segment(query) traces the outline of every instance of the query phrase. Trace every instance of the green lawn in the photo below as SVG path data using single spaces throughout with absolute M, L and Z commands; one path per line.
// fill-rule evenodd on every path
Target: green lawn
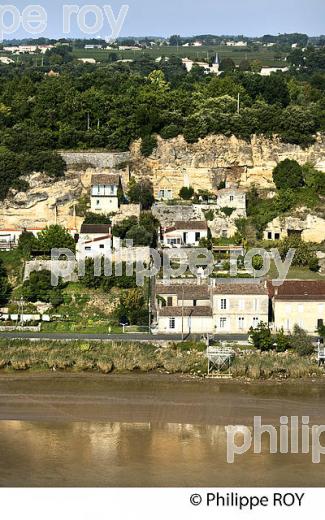
M 308 280 L 325 280 L 325 276 L 318 273 L 312 271 L 307 268 L 297 267 L 292 267 L 289 271 L 288 276 L 287 274 L 287 279 Z M 274 262 L 271 262 L 271 268 L 269 272 L 267 277 L 270 279 L 275 279 L 279 277 L 278 272 L 275 266 Z

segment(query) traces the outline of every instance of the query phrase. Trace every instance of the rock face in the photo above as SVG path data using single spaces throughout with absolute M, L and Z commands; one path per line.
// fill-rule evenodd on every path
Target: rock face
M 261 188 L 274 188 L 272 180 L 272 171 L 277 164 L 285 158 L 294 159 L 301 163 L 312 162 L 321 170 L 325 172 L 325 136 L 318 136 L 315 144 L 307 149 L 284 143 L 275 137 L 271 140 L 261 137 L 253 136 L 249 142 L 232 137 L 228 138 L 221 135 L 207 137 L 194 144 L 188 144 L 182 136 L 166 141 L 158 137 L 158 146 L 150 157 L 144 158 L 141 154 L 139 141 L 133 143 L 131 147 L 131 161 L 132 175 L 139 177 L 147 177 L 153 182 L 156 196 L 161 189 L 170 189 L 173 196 L 177 196 L 179 191 L 182 187 L 191 185 L 195 190 L 202 189 L 212 191 L 216 189 L 220 182 L 226 179 L 230 182 L 238 183 L 241 187 L 248 187 L 254 184 Z
M 68 171 L 64 179 L 55 182 L 43 175 L 35 174 L 29 177 L 30 189 L 25 193 L 12 193 L 5 202 L 0 203 L 0 228 L 43 227 L 56 221 L 67 227 L 78 227 L 82 219 L 74 217 L 74 206 L 82 196 L 89 194 L 91 174 L 95 172 L 105 173 L 120 164 L 129 162 L 131 175 L 138 179 L 147 177 L 153 184 L 156 197 L 161 189 L 169 189 L 175 198 L 183 186 L 192 186 L 196 190 L 215 191 L 222 180 L 226 180 L 243 187 L 248 187 L 254 184 L 261 188 L 273 188 L 272 171 L 278 162 L 286 158 L 295 159 L 302 164 L 309 161 L 315 164 L 317 168 L 325 172 L 325 136 L 318 136 L 315 144 L 307 149 L 283 143 L 275 137 L 271 140 L 261 137 L 253 136 L 249 142 L 232 137 L 218 135 L 207 137 L 194 144 L 188 144 L 182 136 L 166 141 L 158 137 L 158 145 L 151 156 L 146 158 L 141 155 L 139 140 L 133 143 L 129 152 L 123 153 L 79 152 L 61 152 L 68 165 Z M 129 182 L 129 169 L 120 170 L 124 186 Z
M 17 193 L 12 191 L 6 200 L 0 203 L 0 229 L 42 228 L 52 224 L 57 223 L 71 229 L 79 229 L 84 218 L 75 216 L 75 207 L 81 197 L 88 196 L 90 192 L 91 180 L 91 176 L 95 173 L 110 173 L 109 169 L 100 168 L 100 169 L 91 168 L 74 170 L 68 170 L 64 178 L 56 181 L 42 174 L 36 173 L 26 178 L 31 188 L 25 193 Z M 124 178 L 124 172 L 121 172 L 122 177 Z

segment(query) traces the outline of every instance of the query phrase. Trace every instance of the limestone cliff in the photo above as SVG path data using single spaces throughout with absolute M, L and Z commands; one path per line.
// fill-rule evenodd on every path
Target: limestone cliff
M 68 170 L 65 178 L 56 182 L 43 175 L 35 174 L 29 177 L 30 189 L 25 193 L 12 193 L 4 202 L 0 203 L 0 228 L 17 227 L 42 227 L 49 223 L 57 222 L 68 227 L 78 226 L 81 220 L 73 218 L 73 207 L 80 197 L 89 193 L 91 175 L 94 171 L 104 172 L 123 163 L 129 163 L 131 174 L 136 178 L 149 178 L 153 183 L 156 196 L 161 188 L 170 190 L 174 198 L 182 187 L 191 185 L 197 190 L 215 190 L 221 181 L 226 179 L 235 182 L 244 187 L 254 184 L 262 188 L 273 188 L 272 177 L 272 170 L 278 162 L 286 158 L 296 159 L 302 164 L 308 161 L 313 163 L 321 170 L 325 172 L 325 136 L 318 136 L 315 144 L 306 149 L 284 143 L 275 137 L 271 140 L 261 137 L 253 136 L 249 142 L 232 137 L 218 136 L 207 137 L 194 144 L 188 144 L 182 136 L 165 141 L 158 137 L 158 145 L 151 156 L 146 158 L 141 155 L 139 140 L 133 143 L 128 153 L 62 152 L 68 166 Z M 129 179 L 129 169 L 120 170 L 125 186 Z
M 306 149 L 297 146 L 284 143 L 275 137 L 271 140 L 263 137 L 253 136 L 249 142 L 233 137 L 228 138 L 219 134 L 218 136 L 209 136 L 193 144 L 188 144 L 182 136 L 166 141 L 158 137 L 158 146 L 150 157 L 144 158 L 141 154 L 139 140 L 131 145 L 131 162 L 132 174 L 138 177 L 146 176 L 153 182 L 156 194 L 161 189 L 171 189 L 174 197 L 182 187 L 190 185 L 197 190 L 199 189 L 214 190 L 220 182 L 226 179 L 237 183 L 244 188 L 254 184 L 261 188 L 273 188 L 272 173 L 275 166 L 282 160 L 286 158 L 294 159 L 301 163 L 311 162 L 321 170 L 325 172 L 325 136 L 318 136 L 314 145 Z

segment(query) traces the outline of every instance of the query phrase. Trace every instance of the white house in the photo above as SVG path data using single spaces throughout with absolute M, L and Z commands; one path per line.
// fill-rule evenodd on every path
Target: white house
M 91 183 L 91 212 L 106 214 L 117 212 L 119 208 L 118 190 L 121 184 L 120 177 L 118 174 L 96 174 L 92 176 Z
M 208 227 L 206 221 L 181 221 L 176 223 L 171 227 L 169 227 L 162 230 L 162 244 L 166 247 L 174 247 L 191 246 L 198 247 L 201 239 L 208 237 Z
M 210 290 L 207 284 L 203 285 L 191 285 L 179 284 L 173 285 L 157 284 L 155 289 L 156 295 L 157 326 L 154 332 L 159 333 L 174 334 L 206 333 L 212 331 L 212 311 L 210 295 Z
M 76 248 L 76 257 L 77 261 L 87 258 L 95 258 L 101 256 L 108 256 L 112 250 L 112 235 L 110 226 L 105 224 L 83 224 L 80 231 L 79 238 Z

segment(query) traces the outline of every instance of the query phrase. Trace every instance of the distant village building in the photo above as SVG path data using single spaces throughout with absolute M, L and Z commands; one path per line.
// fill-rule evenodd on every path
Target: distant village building
M 78 62 L 79 61 L 85 64 L 96 64 L 96 60 L 93 58 L 78 58 Z
M 262 68 L 259 74 L 262 76 L 269 76 L 273 73 L 280 72 L 284 73 L 289 71 L 289 68 L 287 67 L 262 67 Z
M 162 244 L 166 247 L 174 247 L 178 248 L 186 246 L 190 246 L 195 247 L 199 246 L 200 240 L 208 237 L 208 227 L 206 221 L 184 221 L 180 222 L 175 222 L 173 226 L 162 229 Z
M 272 302 L 274 318 L 274 328 L 276 332 L 282 329 L 286 332 L 292 332 L 296 324 L 310 334 L 317 335 L 317 329 L 325 324 L 325 280 L 309 281 L 288 280 L 278 287 L 275 287 L 269 282 L 269 292 Z
M 99 44 L 86 44 L 84 47 L 85 50 L 91 50 L 98 49 L 98 50 L 103 48 L 103 46 Z
M 3 65 L 8 65 L 12 63 L 16 63 L 12 59 L 8 57 L 3 56 L 1 57 L 0 58 L 0 63 L 5 64 Z
M 92 176 L 91 183 L 91 212 L 106 214 L 117 212 L 119 208 L 119 201 L 118 194 L 121 183 L 120 176 L 117 174 L 96 174 Z
M 247 42 L 241 41 L 227 41 L 226 44 L 226 46 L 231 47 L 247 47 Z

